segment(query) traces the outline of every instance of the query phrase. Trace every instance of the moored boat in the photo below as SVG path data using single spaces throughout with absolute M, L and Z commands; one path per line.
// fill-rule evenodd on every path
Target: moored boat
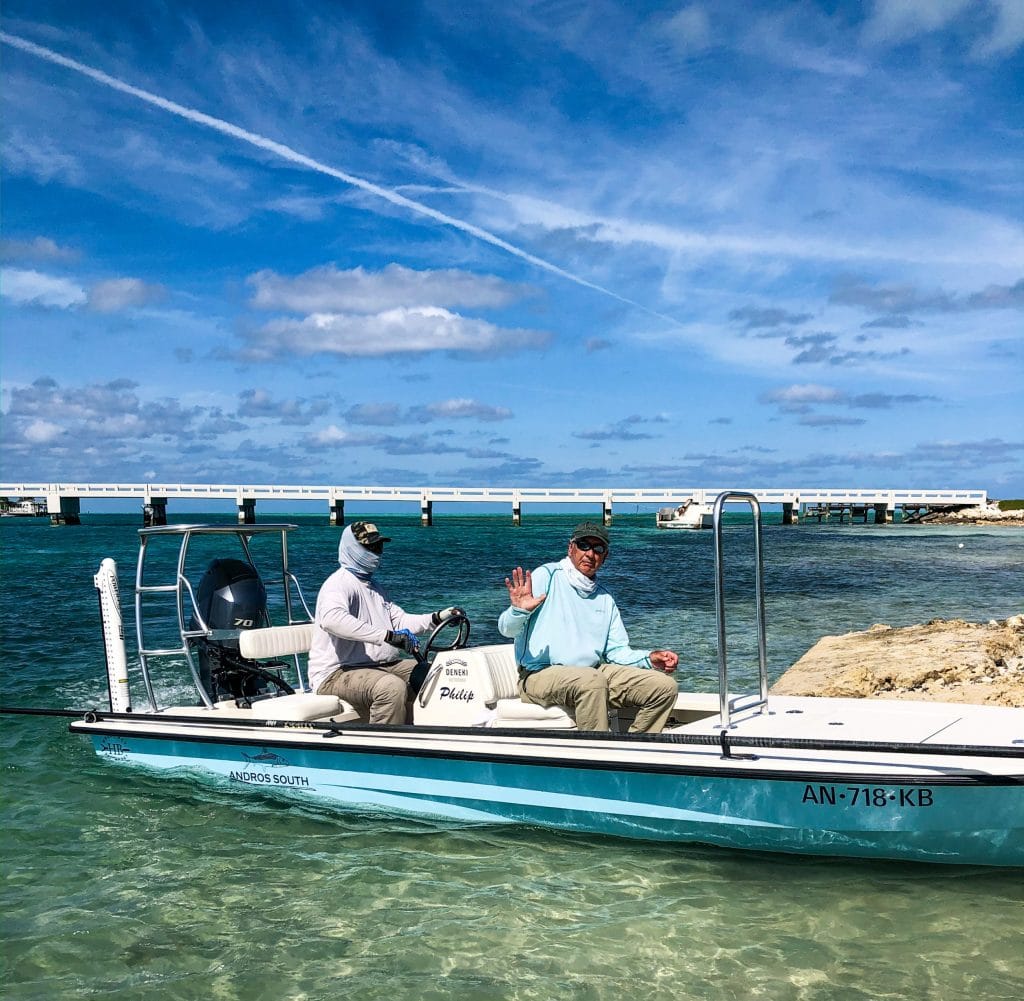
M 656 516 L 656 527 L 664 529 L 681 529 L 685 530 L 708 529 L 713 528 L 714 522 L 712 507 L 695 497 L 691 497 L 676 507 L 670 507 L 659 509 Z
M 121 624 L 116 568 L 105 560 L 96 579 L 102 602 L 110 710 L 54 711 L 76 717 L 69 728 L 92 739 L 97 754 L 109 761 L 210 776 L 217 781 L 345 807 L 369 807 L 474 822 L 531 824 L 560 829 L 764 851 L 1005 866 L 1024 866 L 1024 713 L 1014 709 L 929 703 L 768 696 L 759 507 L 750 495 L 725 495 L 714 502 L 719 638 L 718 693 L 680 692 L 670 725 L 658 735 L 628 735 L 624 717 L 607 734 L 579 731 L 568 707 L 545 709 L 519 701 L 512 645 L 467 646 L 470 625 L 464 618 L 438 628 L 427 644 L 409 726 L 369 726 L 341 699 L 306 692 L 302 660 L 312 633 L 309 610 L 288 564 L 288 525 L 168 526 L 142 530 L 134 597 L 139 662 L 130 673 L 145 691 L 146 709 L 134 706 Z M 739 695 L 729 687 L 720 519 L 725 502 L 739 498 L 752 505 L 754 520 L 759 692 Z M 205 545 L 218 552 L 229 543 L 240 548 L 238 560 L 216 556 L 201 574 L 190 571 L 191 549 Z M 259 574 L 255 549 L 276 542 L 272 574 Z M 152 547 L 170 541 L 179 547 L 174 560 L 150 560 Z M 169 605 L 171 628 L 156 632 L 160 604 Z M 151 581 L 149 567 L 173 565 L 174 573 Z
M 0 513 L 1 517 L 35 517 L 46 516 L 46 504 L 30 498 L 24 498 L 14 502 L 6 502 Z

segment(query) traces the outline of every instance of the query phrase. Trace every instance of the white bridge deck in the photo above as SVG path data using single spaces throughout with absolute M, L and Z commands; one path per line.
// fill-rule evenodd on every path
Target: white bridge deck
M 988 503 L 986 490 L 916 490 L 912 489 L 705 487 L 585 488 L 368 486 L 154 483 L 0 483 L 0 496 L 43 497 L 52 520 L 77 520 L 81 499 L 138 499 L 149 512 L 165 510 L 169 499 L 205 499 L 233 501 L 238 507 L 240 521 L 253 521 L 256 501 L 319 501 L 327 505 L 332 521 L 343 522 L 345 502 L 404 502 L 418 505 L 424 522 L 429 525 L 434 503 L 511 504 L 514 521 L 518 522 L 523 503 L 598 505 L 608 521 L 614 504 L 678 504 L 690 497 L 709 504 L 722 491 L 741 489 L 756 496 L 760 504 L 781 505 L 791 511 L 802 507 L 845 506 L 893 513 L 896 509 L 936 509 L 974 506 Z

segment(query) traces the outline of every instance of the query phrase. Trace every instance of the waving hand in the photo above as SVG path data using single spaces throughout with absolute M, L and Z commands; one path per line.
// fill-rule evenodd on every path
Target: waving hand
M 546 594 L 534 596 L 532 588 L 532 576 L 530 571 L 525 571 L 520 567 L 516 567 L 512 573 L 511 578 L 505 577 L 505 584 L 508 590 L 511 605 L 525 611 L 532 612 L 545 600 Z

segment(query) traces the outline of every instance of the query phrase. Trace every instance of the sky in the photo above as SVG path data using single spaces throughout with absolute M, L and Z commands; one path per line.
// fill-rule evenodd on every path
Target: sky
M 1017 0 L 618 3 L 596 0 L 496 3 L 276 1 L 272 4 L 5 0 L 0 30 L 2 217 L 0 251 L 0 478 L 4 481 L 567 487 L 771 487 L 984 488 L 994 497 L 1024 497 L 1024 3 Z

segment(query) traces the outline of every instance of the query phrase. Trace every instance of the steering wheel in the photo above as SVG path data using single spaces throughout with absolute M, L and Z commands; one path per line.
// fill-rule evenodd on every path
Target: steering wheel
M 414 696 L 418 695 L 424 686 L 431 668 L 429 655 L 462 648 L 466 645 L 469 639 L 471 628 L 470 619 L 464 614 L 455 614 L 438 624 L 416 654 L 417 664 L 413 670 L 409 680 L 409 686 Z M 455 638 L 447 645 L 438 644 L 436 640 L 445 629 L 457 627 Z
M 464 614 L 455 614 L 439 623 L 422 646 L 418 655 L 418 659 L 425 661 L 429 659 L 429 655 L 443 651 L 448 651 L 463 648 L 468 642 L 470 636 L 471 626 L 469 618 Z M 453 640 L 447 646 L 436 643 L 437 637 L 447 629 L 456 627 L 458 631 Z

